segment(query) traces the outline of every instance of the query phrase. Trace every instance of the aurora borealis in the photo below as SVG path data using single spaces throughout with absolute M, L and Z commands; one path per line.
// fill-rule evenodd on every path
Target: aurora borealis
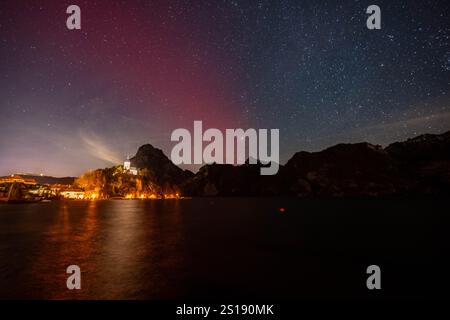
M 194 120 L 202 120 L 205 126 L 220 128 L 280 128 L 280 160 L 285 161 L 299 150 L 319 150 L 336 143 L 365 141 L 384 144 L 425 133 L 438 133 L 450 129 L 450 4 L 445 1 L 375 1 L 382 9 L 382 30 L 367 30 L 365 9 L 373 2 L 365 1 L 285 1 L 40 1 L 6 1 L 0 7 L 0 175 L 21 172 L 43 173 L 57 176 L 78 175 L 86 170 L 120 163 L 128 154 L 132 155 L 141 144 L 150 143 L 170 155 L 170 133 L 177 128 L 191 128 Z M 70 31 L 65 27 L 67 6 L 74 3 L 82 9 L 82 29 Z

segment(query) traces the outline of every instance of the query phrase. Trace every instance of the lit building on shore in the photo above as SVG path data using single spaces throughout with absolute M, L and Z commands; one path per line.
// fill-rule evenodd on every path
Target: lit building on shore
M 0 177 L 0 183 L 22 183 L 26 185 L 36 185 L 37 183 L 38 182 L 34 179 L 29 178 L 25 178 L 19 175 L 16 175 L 12 174 L 14 175 L 4 177 Z
M 126 161 L 125 159 L 123 166 L 124 167 L 124 171 L 133 175 L 138 175 L 138 169 L 136 167 L 132 167 L 131 164 L 131 162 L 128 156 Z
M 69 189 L 61 192 L 60 193 L 61 197 L 62 197 L 65 199 L 77 200 L 81 200 L 85 199 L 85 193 L 83 190 L 79 189 Z

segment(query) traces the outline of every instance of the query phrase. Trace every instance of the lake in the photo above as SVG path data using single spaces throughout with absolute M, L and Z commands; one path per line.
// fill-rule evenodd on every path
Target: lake
M 327 199 L 261 198 L 199 198 L 195 199 L 154 200 L 64 201 L 47 203 L 0 205 L 0 299 L 226 299 L 253 298 L 257 299 L 348 298 L 423 298 L 447 296 L 449 237 L 448 203 L 442 199 Z M 381 266 L 382 291 L 369 291 L 366 287 L 366 268 L 372 264 Z M 82 290 L 71 290 L 66 289 L 66 268 L 70 265 L 79 265 L 82 275 Z

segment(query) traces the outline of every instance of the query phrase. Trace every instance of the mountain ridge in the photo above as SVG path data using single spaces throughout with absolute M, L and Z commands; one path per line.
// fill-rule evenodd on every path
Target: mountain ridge
M 104 185 L 113 185 L 125 180 L 137 185 L 130 188 L 132 192 L 139 193 L 145 190 L 162 194 L 168 192 L 191 196 L 297 196 L 301 197 L 320 196 L 379 196 L 425 194 L 450 193 L 450 130 L 442 134 L 425 134 L 399 142 L 395 142 L 385 147 L 366 142 L 352 143 L 341 143 L 316 152 L 298 151 L 284 165 L 280 165 L 279 172 L 272 176 L 261 176 L 259 170 L 261 164 L 232 165 L 228 164 L 206 164 L 195 173 L 179 168 L 161 150 L 149 144 L 142 145 L 131 159 L 132 165 L 140 169 L 140 177 L 129 177 L 120 166 L 107 169 L 99 169 L 102 176 L 102 170 L 109 170 L 106 176 L 101 178 Z M 121 195 L 124 191 L 114 192 L 110 190 L 104 193 L 109 196 Z M 107 178 L 108 174 L 116 178 Z

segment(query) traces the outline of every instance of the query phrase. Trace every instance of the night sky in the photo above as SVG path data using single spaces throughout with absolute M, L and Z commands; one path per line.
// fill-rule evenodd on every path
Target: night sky
M 317 151 L 337 143 L 366 141 L 383 145 L 424 133 L 440 133 L 450 129 L 450 1 L 271 1 L 132 1 L 49 1 L 7 1 L 0 3 L 0 176 L 17 172 L 38 173 L 59 176 L 78 175 L 89 169 L 108 167 L 122 162 L 127 155 L 134 155 L 140 145 L 148 143 L 162 149 L 168 157 L 173 144 L 169 136 L 175 128 L 192 128 L 194 120 L 202 120 L 204 128 L 280 128 L 280 156 L 283 164 L 298 150 Z M 382 12 L 382 30 L 367 30 L 365 9 L 372 4 L 380 5 Z M 81 7 L 82 29 L 73 31 L 66 29 L 66 9 L 71 3 Z

